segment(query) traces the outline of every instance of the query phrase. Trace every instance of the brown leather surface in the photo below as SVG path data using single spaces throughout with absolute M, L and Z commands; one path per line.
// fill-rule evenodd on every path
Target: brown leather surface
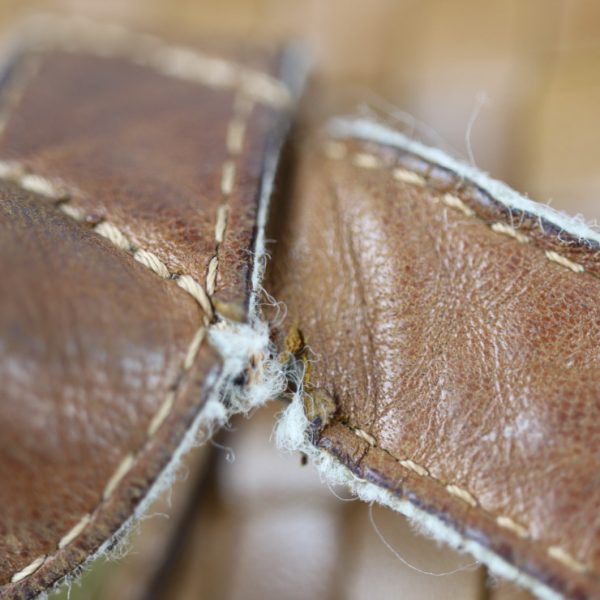
M 182 80 L 180 73 L 132 64 L 127 56 L 98 57 L 82 51 L 72 54 L 51 50 L 48 54 L 30 55 L 16 62 L 4 83 L 0 145 L 0 271 L 3 283 L 0 298 L 0 369 L 3 389 L 0 404 L 0 597 L 27 598 L 48 587 L 82 563 L 124 524 L 173 455 L 219 376 L 221 360 L 207 342 L 206 333 L 216 309 L 241 320 L 246 316 L 257 206 L 265 153 L 281 114 L 283 103 L 261 101 L 257 80 L 285 90 L 275 78 L 229 62 L 237 76 L 229 86 Z M 186 70 L 205 58 L 187 54 Z M 278 63 L 267 56 L 260 65 L 276 70 Z M 237 122 L 237 142 L 231 142 L 231 121 Z M 210 282 L 210 265 L 217 265 L 214 290 Z M 254 69 L 258 54 L 247 56 Z M 221 183 L 228 170 L 228 185 Z
M 578 272 L 550 260 L 545 252 L 552 247 L 569 254 L 571 246 L 557 241 L 555 232 L 527 218 L 521 231 L 519 214 L 509 221 L 467 182 L 409 155 L 368 142 L 342 140 L 325 156 L 326 139 L 302 145 L 291 203 L 279 217 L 280 241 L 275 252 L 271 279 L 274 295 L 288 304 L 288 324 L 299 327 L 314 356 L 310 384 L 337 400 L 335 421 L 316 436 L 315 443 L 340 459 L 358 475 L 404 497 L 549 586 L 574 598 L 600 595 L 600 538 L 598 528 L 598 431 L 600 379 L 599 279 L 591 272 Z M 494 222 L 512 226 L 530 238 L 526 244 L 493 229 Z M 411 184 L 393 177 L 394 168 L 413 173 Z M 451 189 L 455 202 L 443 196 Z

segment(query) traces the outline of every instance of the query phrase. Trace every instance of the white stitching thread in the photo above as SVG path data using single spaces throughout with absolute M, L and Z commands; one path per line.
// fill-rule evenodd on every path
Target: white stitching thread
M 108 221 L 102 221 L 92 227 L 94 231 L 118 247 L 131 253 L 136 261 L 148 268 L 163 279 L 172 279 L 195 299 L 209 319 L 213 317 L 213 309 L 209 297 L 200 284 L 192 276 L 171 272 L 163 262 L 152 252 L 136 247 L 115 225 Z M 57 206 L 60 211 L 77 221 L 86 221 L 86 215 L 78 208 L 65 201 L 65 192 L 61 191 L 49 179 L 35 175 L 39 187 L 47 190 L 54 189 L 56 195 L 48 197 L 58 202 Z M 0 179 L 10 180 L 23 188 L 23 178 L 31 182 L 31 174 L 26 174 L 22 168 L 12 163 L 0 161 Z
M 39 557 L 34 560 L 22 570 L 14 574 L 11 579 L 11 583 L 16 583 L 24 579 L 32 574 L 40 568 L 46 559 L 46 555 Z
M 345 426 L 372 448 L 383 451 L 395 460 L 402 466 L 414 472 L 422 477 L 427 477 L 443 485 L 447 492 L 471 506 L 476 507 L 485 512 L 491 514 L 487 509 L 483 508 L 474 495 L 464 488 L 454 484 L 445 484 L 437 478 L 431 475 L 428 469 L 409 459 L 400 459 L 388 450 L 377 445 L 375 439 L 365 431 L 349 425 Z M 547 554 L 567 567 L 582 573 L 588 572 L 588 567 L 574 558 L 563 549 L 557 546 L 550 546 L 546 548 Z M 502 515 L 497 515 L 494 519 L 498 525 L 511 531 L 522 538 L 530 537 L 529 531 L 523 526 L 517 523 L 509 517 Z
M 361 152 L 355 152 L 350 157 L 350 162 L 356 167 L 371 170 L 385 167 L 378 156 L 371 153 Z M 468 206 L 458 197 L 449 193 L 445 193 L 438 198 L 442 203 L 451 208 L 458 210 L 468 217 L 477 217 L 475 211 Z M 343 160 L 348 154 L 346 146 L 337 140 L 327 140 L 323 145 L 323 151 L 326 157 L 333 160 Z M 585 272 L 585 267 L 554 251 L 547 250 L 543 253 L 548 260 L 578 273 Z M 422 186 L 426 181 L 421 175 L 413 171 L 397 168 L 392 171 L 392 175 L 396 180 L 413 185 Z M 494 232 L 509 236 L 521 243 L 526 243 L 530 241 L 529 237 L 519 232 L 515 228 L 503 223 L 497 222 L 489 225 Z
M 114 24 L 96 22 L 83 17 L 56 17 L 49 15 L 32 19 L 25 35 L 29 34 L 32 44 L 44 50 L 59 50 L 72 53 L 84 53 L 106 58 L 120 58 L 156 71 L 163 75 L 215 88 L 228 89 L 237 89 L 256 102 L 278 109 L 285 108 L 291 104 L 291 93 L 283 82 L 267 74 L 218 57 L 210 56 L 195 49 L 167 45 L 158 38 L 150 35 L 136 33 Z
M 563 549 L 557 546 L 550 546 L 545 549 L 549 556 L 575 571 L 585 573 L 589 571 L 588 567 L 573 557 Z M 351 156 L 350 162 L 358 168 L 371 169 L 383 168 L 383 164 L 378 157 L 373 154 L 358 151 Z M 347 149 L 344 144 L 336 140 L 327 140 L 323 146 L 324 154 L 332 160 L 341 160 L 347 157 Z M 487 512 L 470 492 L 455 484 L 445 484 L 445 488 L 448 492 L 471 506 L 478 507 L 483 511 Z M 544 251 L 545 257 L 549 260 L 578 273 L 586 271 L 583 265 L 574 262 L 554 251 Z M 517 523 L 509 517 L 503 515 L 495 516 L 496 523 L 500 526 L 511 531 L 522 538 L 529 537 L 529 531 L 523 526 Z M 469 217 L 473 217 L 477 214 L 459 198 L 454 195 L 446 193 L 439 198 L 445 205 L 458 210 Z M 495 232 L 512 237 L 520 243 L 526 243 L 530 241 L 529 237 L 517 231 L 511 226 L 501 223 L 491 223 L 490 228 Z M 402 466 L 424 477 L 430 477 L 439 482 L 436 478 L 432 477 L 426 468 L 409 459 L 399 459 L 387 450 L 383 448 L 379 448 L 391 456 Z M 422 176 L 417 173 L 403 169 L 396 169 L 391 173 L 394 178 L 405 183 L 421 186 L 421 180 L 425 181 Z M 348 426 L 356 435 L 367 442 L 372 448 L 378 448 L 376 441 L 370 434 L 360 429 Z
M 561 255 L 554 251 L 545 251 L 545 255 L 547 259 L 571 270 L 577 273 L 581 273 L 585 270 L 583 265 L 574 262 Z
M 105 500 L 110 497 L 120 482 L 127 474 L 133 465 L 136 458 L 130 453 L 125 456 L 112 475 L 109 479 L 102 494 L 102 499 Z
M 87 526 L 91 520 L 91 514 L 87 513 L 89 514 L 84 515 L 76 525 L 71 528 L 71 530 L 61 538 L 58 544 L 58 549 L 62 549 L 66 546 L 78 536 Z
M 496 517 L 496 522 L 499 526 L 504 528 L 509 529 L 515 533 L 520 537 L 526 538 L 529 534 L 526 528 L 519 524 L 509 517 L 501 515 Z
M 531 239 L 527 236 L 519 232 L 514 228 L 504 223 L 498 222 L 490 224 L 490 228 L 494 231 L 506 235 L 515 239 L 521 243 L 528 243 Z
M 256 101 L 279 108 L 288 104 L 290 99 L 289 92 L 281 82 L 220 59 L 214 59 L 183 49 L 162 46 L 156 48 L 161 42 L 147 36 L 138 36 L 137 41 L 142 45 L 142 41 L 154 46 L 157 51 L 149 65 L 168 75 L 196 81 L 217 87 L 239 87 L 241 91 L 236 98 L 234 115 L 227 128 L 226 145 L 230 157 L 223 166 L 221 187 L 225 200 L 218 208 L 215 229 L 215 239 L 218 247 L 223 241 L 227 225 L 229 196 L 234 188 L 236 168 L 232 158 L 240 154 L 243 148 L 246 129 L 246 121 Z M 203 287 L 190 276 L 171 273 L 163 262 L 153 253 L 136 247 L 115 225 L 107 221 L 102 221 L 93 227 L 96 232 L 116 246 L 133 254 L 134 259 L 164 279 L 171 278 L 198 302 L 206 315 L 205 320 L 213 317 L 213 309 L 209 298 Z M 86 217 L 80 209 L 68 203 L 69 196 L 61 186 L 53 183 L 50 179 L 26 172 L 22 166 L 14 162 L 0 161 L 0 178 L 15 182 L 23 189 L 54 200 L 60 211 L 77 221 L 85 221 Z M 107 501 L 135 464 L 135 454 L 129 453 L 119 464 L 109 479 L 102 493 L 102 500 Z M 169 390 L 147 429 L 147 439 L 151 438 L 166 420 L 175 402 L 176 390 Z M 191 369 L 206 334 L 206 327 L 202 326 L 197 331 L 187 349 L 183 366 L 184 371 Z M 79 536 L 91 522 L 93 514 L 88 512 L 58 542 L 57 547 L 60 551 Z M 15 583 L 31 575 L 43 565 L 47 557 L 43 555 L 12 576 L 11 582 Z M 208 276 L 213 293 L 218 265 L 218 252 L 210 262 Z M 67 51 L 82 50 L 68 35 L 63 49 Z M 103 43 L 96 49 L 100 55 L 106 55 L 107 47 Z M 135 60 L 147 64 L 147 57 L 131 56 Z M 4 126 L 6 120 L 2 119 L 0 125 Z
M 237 168 L 235 160 L 242 150 L 244 145 L 248 119 L 253 109 L 254 102 L 249 98 L 241 93 L 234 99 L 233 114 L 227 126 L 226 141 L 226 148 L 228 156 L 222 166 L 220 187 L 222 196 L 222 200 L 217 210 L 214 233 L 215 243 L 215 253 L 209 264 L 205 284 L 206 290 L 209 298 L 214 296 L 219 267 L 219 251 L 224 240 L 227 228 L 229 215 L 229 199 L 235 187 L 236 182 Z

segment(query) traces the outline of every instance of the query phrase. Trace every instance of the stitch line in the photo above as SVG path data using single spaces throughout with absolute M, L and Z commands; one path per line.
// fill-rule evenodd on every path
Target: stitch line
M 212 86 L 239 86 L 240 90 L 234 102 L 234 114 L 227 126 L 226 145 L 228 157 L 222 168 L 221 190 L 223 200 L 217 211 L 215 230 L 216 253 L 209 263 L 206 286 L 209 293 L 189 275 L 170 272 L 164 263 L 152 252 L 136 247 L 118 227 L 104 219 L 92 227 L 94 231 L 122 250 L 130 252 L 135 260 L 151 270 L 163 279 L 172 279 L 195 299 L 205 313 L 205 323 L 196 332 L 187 349 L 183 364 L 183 372 L 190 371 L 206 334 L 207 320 L 213 317 L 213 308 L 210 299 L 214 291 L 218 268 L 218 250 L 224 239 L 228 220 L 229 198 L 235 186 L 236 168 L 234 160 L 242 151 L 245 139 L 246 123 L 256 101 L 279 108 L 289 103 L 289 92 L 281 82 L 221 60 L 208 58 L 184 49 L 162 47 L 162 55 L 158 58 L 165 63 L 149 65 L 168 75 L 194 79 Z M 135 464 L 136 456 L 141 452 L 167 419 L 175 403 L 176 388 L 168 391 L 158 410 L 154 415 L 146 431 L 146 443 L 135 453 L 130 453 L 120 462 L 103 489 L 100 502 L 92 512 L 84 515 L 57 543 L 57 549 L 62 550 L 84 532 L 103 503 L 109 499 Z M 86 222 L 86 216 L 80 209 L 70 204 L 70 194 L 47 178 L 27 172 L 20 164 L 0 160 L 0 179 L 12 181 L 25 190 L 53 200 L 59 210 L 77 222 Z M 35 573 L 49 558 L 45 555 L 37 558 L 11 577 L 11 583 L 16 583 Z M 143 38 L 151 45 L 157 43 L 153 38 Z M 64 50 L 79 50 L 76 44 Z M 201 66 L 206 68 L 205 72 L 193 69 Z M 238 77 L 229 77 L 236 69 Z M 4 127 L 6 120 L 1 119 L 0 126 Z
M 220 186 L 221 202 L 217 208 L 214 232 L 215 252 L 208 265 L 205 287 L 209 298 L 213 296 L 215 292 L 219 269 L 220 251 L 225 238 L 229 219 L 229 200 L 235 188 L 237 171 L 236 160 L 241 153 L 245 142 L 247 123 L 254 106 L 252 99 L 240 91 L 234 100 L 232 115 L 226 127 L 226 138 L 225 142 L 227 157 L 222 165 Z
M 429 470 L 409 459 L 400 459 L 387 450 L 378 446 L 372 435 L 361 429 L 346 425 L 355 435 L 368 443 L 370 447 L 381 450 L 386 453 L 402 466 L 422 477 L 428 477 L 443 485 L 447 492 L 474 508 L 478 508 L 489 515 L 493 514 L 481 506 L 476 497 L 467 490 L 453 483 L 445 484 L 431 475 Z M 576 559 L 561 547 L 552 545 L 545 548 L 546 554 L 570 569 L 580 573 L 592 573 L 591 569 Z M 356 167 L 371 170 L 384 168 L 380 158 L 371 153 L 355 152 L 350 157 L 350 163 Z M 483 220 L 459 198 L 453 194 L 445 193 L 438 198 L 443 204 L 462 213 L 468 217 L 473 217 Z M 529 530 L 506 515 L 495 515 L 496 524 L 522 538 L 531 538 Z M 584 273 L 585 267 L 554 251 L 544 249 L 544 256 L 548 260 L 577 273 Z M 347 145 L 337 140 L 327 140 L 323 147 L 325 156 L 332 160 L 344 160 L 348 155 Z M 511 226 L 500 222 L 487 223 L 493 232 L 511 237 L 520 243 L 529 243 L 531 239 Z M 427 180 L 416 172 L 405 169 L 395 168 L 392 172 L 392 177 L 399 181 L 421 187 Z
M 355 167 L 370 170 L 387 170 L 379 157 L 372 153 L 364 152 L 355 152 L 349 155 L 346 145 L 338 140 L 326 140 L 323 145 L 323 151 L 326 157 L 332 160 L 341 161 L 350 155 L 350 163 Z M 462 213 L 466 216 L 476 218 L 487 224 L 491 230 L 497 233 L 511 237 L 521 243 L 534 242 L 530 237 L 518 231 L 513 227 L 507 224 L 499 222 L 489 223 L 478 215 L 473 209 L 465 204 L 457 195 L 445 193 L 434 199 L 440 201 L 445 205 Z M 393 168 L 391 174 L 394 179 L 409 184 L 421 187 L 425 185 L 427 181 L 425 177 L 414 171 L 402 168 Z M 547 260 L 577 273 L 585 272 L 585 267 L 552 250 L 544 250 L 544 255 Z M 532 243 L 538 248 L 538 244 Z
M 212 305 L 201 285 L 188 275 L 170 272 L 162 261 L 154 253 L 136 247 L 112 222 L 104 220 L 91 227 L 96 233 L 105 238 L 117 247 L 130 253 L 135 260 L 162 278 L 174 280 L 179 286 L 190 294 L 200 306 L 204 313 L 203 324 L 196 332 L 186 350 L 182 371 L 184 373 L 191 369 L 206 334 L 208 322 L 213 315 Z M 62 550 L 83 533 L 101 507 L 112 495 L 134 465 L 136 459 L 169 416 L 174 406 L 178 383 L 174 388 L 168 391 L 164 400 L 154 415 L 147 429 L 145 442 L 136 452 L 127 454 L 110 477 L 101 494 L 101 500 L 92 512 L 85 514 L 79 520 L 66 534 L 61 537 L 56 546 L 57 550 Z M 53 200 L 56 208 L 74 220 L 84 223 L 89 219 L 80 209 L 69 204 L 70 197 L 62 188 L 46 178 L 26 172 L 22 166 L 12 162 L 0 161 L 0 179 L 13 182 L 23 189 L 33 192 Z M 34 560 L 11 577 L 10 582 L 16 583 L 35 573 L 45 562 L 48 556 L 44 555 Z
M 376 439 L 369 433 L 348 423 L 339 422 L 345 427 L 368 444 L 370 448 L 384 452 L 402 466 L 423 478 L 428 478 L 443 486 L 448 493 L 474 508 L 479 509 L 489 515 L 494 516 L 496 524 L 505 529 L 509 530 L 521 538 L 532 538 L 529 530 L 506 515 L 495 515 L 489 510 L 484 508 L 474 495 L 463 487 L 453 483 L 446 483 L 431 474 L 427 468 L 407 458 L 402 459 L 378 444 Z M 548 546 L 544 549 L 550 557 L 560 562 L 565 566 L 580 573 L 592 573 L 588 567 L 573 557 L 569 553 L 559 546 Z
M 164 263 L 152 252 L 135 246 L 116 225 L 107 220 L 103 220 L 90 227 L 97 233 L 121 249 L 130 253 L 135 260 L 162 278 L 172 280 L 194 298 L 200 306 L 208 319 L 212 319 L 214 312 L 209 297 L 200 284 L 190 275 L 170 271 Z M 32 192 L 30 184 L 34 176 L 36 183 L 33 192 L 38 193 L 42 188 L 49 193 L 43 195 L 53 200 L 59 210 L 71 218 L 79 222 L 86 222 L 89 218 L 80 209 L 70 204 L 70 197 L 67 192 L 48 179 L 40 176 L 25 172 L 21 166 L 5 161 L 0 161 L 0 179 L 10 181 L 17 184 L 23 189 Z
M 29 35 L 33 48 L 62 51 L 70 53 L 85 53 L 104 58 L 120 58 L 170 77 L 219 89 L 238 89 L 251 99 L 272 108 L 281 109 L 289 107 L 292 101 L 291 92 L 282 81 L 266 73 L 260 72 L 235 62 L 203 53 L 199 50 L 167 44 L 156 36 L 130 31 L 119 25 L 98 22 L 86 18 L 45 15 L 30 19 L 29 26 L 25 28 L 25 35 Z

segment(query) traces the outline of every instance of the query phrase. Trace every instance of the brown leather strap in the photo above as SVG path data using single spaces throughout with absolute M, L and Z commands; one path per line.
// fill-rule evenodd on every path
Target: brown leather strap
M 291 97 L 285 85 L 276 78 L 280 60 L 252 50 L 243 66 L 241 50 L 231 51 L 227 58 L 165 44 L 152 38 L 68 22 L 37 39 L 37 50 L 21 54 L 4 82 L 0 166 L 0 272 L 3 292 L 0 298 L 1 443 L 0 478 L 0 596 L 28 598 L 49 587 L 107 543 L 131 515 L 176 452 L 215 386 L 222 361 L 206 340 L 219 314 L 244 321 L 252 286 L 257 215 L 267 156 L 273 161 L 274 141 Z
M 549 211 L 520 212 L 469 179 L 407 148 L 347 133 L 341 138 L 326 136 L 303 147 L 290 206 L 286 208 L 272 275 L 274 294 L 288 305 L 290 326 L 298 326 L 314 359 L 305 378 L 310 404 L 325 396 L 334 399 L 336 412 L 326 427 L 317 419 L 312 443 L 334 456 L 361 478 L 409 502 L 405 511 L 419 514 L 441 536 L 446 525 L 460 534 L 464 544 L 504 575 L 515 565 L 525 584 L 549 598 L 553 590 L 577 598 L 600 596 L 600 539 L 597 512 L 600 504 L 598 431 L 600 382 L 600 281 L 597 274 L 598 242 L 561 232 Z

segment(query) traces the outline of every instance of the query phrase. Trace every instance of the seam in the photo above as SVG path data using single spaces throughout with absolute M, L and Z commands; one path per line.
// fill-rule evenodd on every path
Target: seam
M 97 35 L 92 38 L 84 34 L 77 39 L 72 35 L 58 35 L 50 46 L 68 52 L 85 51 L 103 57 L 110 56 L 130 59 L 133 63 L 151 68 L 164 75 L 201 84 L 214 88 L 233 88 L 238 90 L 234 103 L 233 115 L 227 126 L 226 141 L 227 157 L 222 167 L 221 184 L 222 201 L 218 207 L 214 233 L 216 251 L 209 264 L 205 285 L 206 290 L 190 275 L 173 272 L 153 253 L 137 246 L 115 225 L 106 219 L 91 225 L 92 229 L 117 247 L 130 253 L 134 259 L 164 279 L 172 279 L 199 304 L 204 314 L 203 324 L 195 333 L 185 353 L 181 375 L 191 369 L 207 332 L 208 325 L 214 314 L 211 298 L 214 293 L 219 264 L 219 250 L 224 240 L 229 216 L 229 199 L 235 187 L 237 169 L 235 161 L 243 149 L 248 119 L 256 102 L 278 109 L 288 106 L 291 101 L 290 90 L 282 82 L 266 74 L 251 70 L 238 64 L 182 47 L 167 46 L 157 38 L 113 28 L 85 20 L 84 28 L 92 28 Z M 62 536 L 55 546 L 57 551 L 64 549 L 84 532 L 104 503 L 108 501 L 135 464 L 137 458 L 170 415 L 180 383 L 184 378 L 180 376 L 167 394 L 147 427 L 145 441 L 137 451 L 128 453 L 115 469 L 105 485 L 100 501 L 92 511 L 83 515 L 71 529 Z M 47 178 L 28 172 L 21 164 L 0 160 L 0 179 L 14 182 L 24 190 L 49 198 L 61 212 L 81 223 L 93 223 L 93 217 L 84 213 L 70 203 L 71 197 L 66 189 Z M 18 102 L 39 65 L 37 60 L 28 71 L 24 82 L 18 81 L 14 96 L 10 96 L 4 113 L 0 115 L 0 134 L 5 127 L 10 109 Z M 22 581 L 40 569 L 51 556 L 43 554 L 10 577 L 11 584 Z M 108 44 L 106 37 L 115 33 L 129 45 L 125 48 Z M 77 31 L 81 32 L 81 22 L 76 19 L 60 19 L 71 27 L 78 22 Z
M 420 477 L 430 479 L 443 487 L 447 493 L 460 500 L 471 508 L 478 509 L 494 518 L 497 525 L 515 534 L 519 537 L 533 540 L 528 527 L 515 521 L 506 515 L 498 515 L 483 507 L 477 497 L 464 487 L 452 482 L 446 482 L 434 476 L 428 468 L 407 457 L 399 457 L 379 445 L 373 435 L 348 423 L 338 422 L 343 426 L 374 449 L 382 451 L 403 467 Z M 578 573 L 594 575 L 593 571 L 561 547 L 554 545 L 548 545 L 544 547 L 547 555 L 573 571 Z
M 549 261 L 577 273 L 583 273 L 587 271 L 582 264 L 572 261 L 565 256 L 555 251 L 542 249 L 533 239 L 507 224 L 502 222 L 489 222 L 480 216 L 459 197 L 450 193 L 442 193 L 433 198 L 446 206 L 459 212 L 468 217 L 474 218 L 486 224 L 492 231 L 512 238 L 520 243 L 528 243 L 543 250 L 545 258 Z M 365 152 L 349 152 L 345 144 L 337 140 L 327 140 L 323 145 L 323 151 L 326 157 L 332 160 L 340 161 L 346 159 L 355 167 L 370 170 L 379 170 L 390 173 L 395 180 L 411 185 L 422 187 L 427 184 L 427 177 L 409 169 L 403 168 L 392 168 L 391 173 L 379 157 L 374 154 Z
M 185 352 L 180 376 L 168 391 L 147 427 L 145 441 L 137 451 L 128 453 L 115 469 L 105 485 L 98 505 L 89 513 L 84 514 L 74 526 L 62 536 L 56 545 L 56 551 L 62 550 L 82 534 L 105 502 L 110 499 L 120 483 L 128 474 L 135 463 L 137 456 L 143 452 L 150 441 L 170 415 L 175 402 L 177 392 L 186 372 L 190 371 L 204 339 L 210 322 L 214 315 L 211 302 L 202 286 L 190 275 L 171 272 L 167 267 L 156 255 L 133 244 L 121 230 L 109 221 L 103 220 L 91 226 L 95 232 L 108 240 L 115 246 L 131 254 L 135 260 L 149 269 L 163 279 L 170 279 L 192 296 L 204 313 L 203 322 L 194 335 Z M 51 199 L 58 210 L 73 219 L 84 224 L 91 222 L 92 217 L 86 215 L 79 209 L 69 204 L 70 196 L 64 188 L 45 178 L 26 172 L 21 165 L 0 160 L 0 179 L 13 182 L 23 189 Z M 38 557 L 22 569 L 11 576 L 10 583 L 17 583 L 35 573 L 52 556 L 44 555 Z
M 64 534 L 56 544 L 56 551 L 62 550 L 80 536 L 93 521 L 95 516 L 106 502 L 110 499 L 122 481 L 129 473 L 136 462 L 137 457 L 142 453 L 171 413 L 175 400 L 176 395 L 184 375 L 191 369 L 207 331 L 207 326 L 203 325 L 196 332 L 187 348 L 181 374 L 166 395 L 147 428 L 144 442 L 137 451 L 128 453 L 117 466 L 105 485 L 99 502 L 92 511 L 83 515 L 71 529 Z M 43 555 L 38 557 L 19 571 L 10 576 L 10 583 L 17 583 L 25 579 L 40 569 L 47 560 L 51 559 L 53 555 Z
M 25 35 L 29 34 L 31 46 L 35 49 L 60 51 L 68 53 L 83 53 L 103 58 L 120 58 L 134 64 L 151 69 L 162 75 L 216 89 L 237 89 L 256 102 L 277 109 L 289 107 L 292 102 L 292 94 L 284 82 L 268 74 L 245 66 L 236 62 L 207 54 L 198 50 L 182 46 L 170 45 L 153 35 L 133 32 L 118 24 L 95 21 L 89 18 L 46 15 L 31 19 L 25 27 Z
M 383 451 L 405 468 L 423 478 L 429 478 L 442 485 L 447 492 L 469 506 L 492 516 L 498 526 L 511 532 L 521 538 L 532 539 L 528 527 L 515 521 L 506 515 L 496 515 L 483 507 L 477 498 L 471 492 L 455 483 L 444 482 L 432 475 L 429 469 L 407 457 L 401 458 L 377 445 L 376 439 L 369 433 L 361 429 L 342 423 L 347 428 L 371 447 Z M 355 167 L 370 170 L 383 170 L 389 172 L 380 158 L 374 154 L 361 151 L 349 153 L 347 145 L 337 140 L 326 140 L 322 147 L 325 155 L 328 159 L 340 161 L 349 158 L 349 162 Z M 450 208 L 459 211 L 467 217 L 476 218 L 488 225 L 492 231 L 512 238 L 521 244 L 530 243 L 539 248 L 530 237 L 518 231 L 510 225 L 500 222 L 489 222 L 481 217 L 457 196 L 450 193 L 439 194 L 435 199 Z M 594 575 L 593 570 L 575 558 L 560 546 L 547 545 L 544 550 L 548 556 L 574 572 Z M 395 180 L 411 185 L 422 187 L 427 184 L 427 177 L 407 168 L 392 168 L 391 175 Z M 544 249 L 544 255 L 547 260 L 577 273 L 585 273 L 585 267 L 554 251 Z
M 136 245 L 115 225 L 108 220 L 104 219 L 94 224 L 94 217 L 86 214 L 78 208 L 70 204 L 71 196 L 64 186 L 55 184 L 49 179 L 27 172 L 21 164 L 5 161 L 0 161 L 0 179 L 14 183 L 24 190 L 50 199 L 53 203 L 62 213 L 79 222 L 89 225 L 91 229 L 117 247 L 131 254 L 135 260 L 149 269 L 163 279 L 173 280 L 177 285 L 191 295 L 204 312 L 207 322 L 214 317 L 214 311 L 208 295 L 202 286 L 191 276 L 187 274 L 170 270 L 155 254 Z
M 226 127 L 226 146 L 227 156 L 221 168 L 221 179 L 220 184 L 221 202 L 217 208 L 214 232 L 215 246 L 215 252 L 209 263 L 205 284 L 208 297 L 212 298 L 215 292 L 218 274 L 220 250 L 225 238 L 229 219 L 229 200 L 235 188 L 238 169 L 237 160 L 243 149 L 245 143 L 248 120 L 254 107 L 254 101 L 240 90 L 234 99 L 232 115 Z

